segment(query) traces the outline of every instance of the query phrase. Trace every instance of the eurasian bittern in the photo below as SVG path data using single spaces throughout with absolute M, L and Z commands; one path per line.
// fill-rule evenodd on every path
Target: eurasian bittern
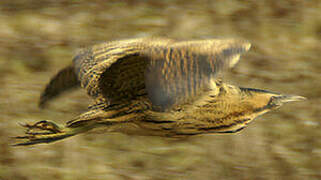
M 233 133 L 241 130 L 256 117 L 279 107 L 285 102 L 305 100 L 304 96 L 284 95 L 264 90 L 237 87 L 223 82 L 220 76 L 225 69 L 232 67 L 237 63 L 241 54 L 249 50 L 251 44 L 246 41 L 230 39 L 221 40 L 219 39 L 178 42 L 174 40 L 161 38 L 143 38 L 138 39 L 108 42 L 90 47 L 82 50 L 74 57 L 72 65 L 63 69 L 51 79 L 40 98 L 40 107 L 44 107 L 48 101 L 56 97 L 66 90 L 80 86 L 86 89 L 88 94 L 93 98 L 95 103 L 89 107 L 88 111 L 68 122 L 63 126 L 50 121 L 43 120 L 34 124 L 23 124 L 27 130 L 25 136 L 17 136 L 24 141 L 15 145 L 30 145 L 40 143 L 48 143 L 86 132 L 95 128 L 105 126 L 108 132 L 120 132 L 128 134 L 147 135 L 170 137 L 178 137 L 209 133 Z

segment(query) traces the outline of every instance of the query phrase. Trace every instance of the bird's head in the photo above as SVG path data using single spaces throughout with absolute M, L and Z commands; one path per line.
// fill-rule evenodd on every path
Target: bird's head
M 271 110 L 279 108 L 281 106 L 286 103 L 291 102 L 298 101 L 302 101 L 306 99 L 305 97 L 294 95 L 284 95 L 277 93 L 265 90 L 256 89 L 248 88 L 240 88 L 241 91 L 246 102 L 247 103 L 251 106 L 254 111 L 260 113 L 258 114 L 264 113 Z
M 269 100 L 268 104 L 266 105 L 268 106 L 272 109 L 278 108 L 284 104 L 285 103 L 297 101 L 301 101 L 306 100 L 306 98 L 301 96 L 293 95 L 272 95 Z

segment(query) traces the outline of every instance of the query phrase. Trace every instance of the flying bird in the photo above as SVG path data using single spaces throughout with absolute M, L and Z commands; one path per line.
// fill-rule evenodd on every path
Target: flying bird
M 227 39 L 218 39 L 187 41 L 180 41 L 164 38 L 142 38 L 127 40 L 111 41 L 80 50 L 74 57 L 71 65 L 59 71 L 50 81 L 41 95 L 39 106 L 43 108 L 50 101 L 68 90 L 78 87 L 83 87 L 92 98 L 94 103 L 89 106 L 87 111 L 62 125 L 46 120 L 40 121 L 33 124 L 27 123 L 22 125 L 26 130 L 25 135 L 15 137 L 20 141 L 14 145 L 31 145 L 41 143 L 49 143 L 89 131 L 96 128 L 103 127 L 109 132 L 119 132 L 132 135 L 138 135 L 172 137 L 183 137 L 208 133 L 234 133 L 240 131 L 258 116 L 277 108 L 288 102 L 305 100 L 303 96 L 285 95 L 265 90 L 250 88 L 244 88 L 229 84 L 221 80 L 225 70 L 233 67 L 239 61 L 240 55 L 250 49 L 251 44 L 245 40 Z

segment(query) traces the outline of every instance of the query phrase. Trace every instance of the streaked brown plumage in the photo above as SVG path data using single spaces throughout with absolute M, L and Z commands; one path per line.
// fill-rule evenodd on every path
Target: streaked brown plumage
M 42 94 L 39 105 L 43 107 L 51 100 L 66 90 L 80 86 L 86 89 L 88 94 L 94 99 L 94 104 L 89 106 L 89 110 L 62 126 L 49 121 L 41 121 L 34 124 L 28 124 L 22 125 L 27 128 L 26 136 L 16 137 L 23 141 L 15 145 L 28 145 L 40 143 L 48 143 L 91 130 L 97 127 L 105 127 L 108 132 L 120 132 L 128 134 L 166 136 L 164 137 L 177 137 L 208 133 L 229 133 L 236 132 L 242 129 L 256 117 L 280 106 L 285 102 L 305 100 L 300 96 L 283 95 L 263 90 L 237 87 L 223 82 L 220 77 L 221 72 L 237 63 L 241 54 L 247 51 L 251 44 L 245 41 L 231 39 L 221 40 L 217 39 L 179 42 L 171 39 L 159 38 L 143 38 L 138 39 L 108 42 L 82 50 L 74 57 L 72 65 L 61 70 L 50 82 Z

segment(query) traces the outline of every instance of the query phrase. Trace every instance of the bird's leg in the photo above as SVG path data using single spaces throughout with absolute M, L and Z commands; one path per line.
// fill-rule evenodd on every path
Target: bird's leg
M 22 127 L 26 128 L 25 135 L 23 136 L 19 136 L 15 137 L 16 139 L 21 140 L 22 140 L 22 142 L 14 144 L 14 146 L 23 146 L 36 144 L 43 143 L 49 143 L 82 133 L 87 131 L 95 127 L 95 118 L 93 118 L 89 116 L 85 116 L 86 118 L 85 117 L 84 119 L 84 115 L 80 115 L 73 120 L 73 122 L 82 122 L 84 121 L 86 123 L 79 123 L 76 125 L 70 126 L 69 122 L 65 125 L 60 125 L 55 123 L 51 121 L 44 120 L 37 122 L 34 124 L 21 124 Z M 83 114 L 89 114 L 87 113 L 89 112 L 85 113 Z
M 84 113 L 70 121 L 65 125 L 60 125 L 53 122 L 45 120 L 37 122 L 34 124 L 21 124 L 26 130 L 24 136 L 18 136 L 14 138 L 18 139 L 23 141 L 22 142 L 14 144 L 14 146 L 23 146 L 36 144 L 43 143 L 50 143 L 59 140 L 85 132 L 102 125 L 108 125 L 105 123 L 99 123 L 111 114 L 100 109 L 96 109 Z
M 41 143 L 48 143 L 56 141 L 77 134 L 73 132 L 72 129 L 64 127 L 53 122 L 45 120 L 37 122 L 34 124 L 21 124 L 22 127 L 26 128 L 25 135 L 23 136 L 18 136 L 14 138 L 24 141 L 19 143 L 14 144 L 14 146 L 20 146 L 31 145 Z

